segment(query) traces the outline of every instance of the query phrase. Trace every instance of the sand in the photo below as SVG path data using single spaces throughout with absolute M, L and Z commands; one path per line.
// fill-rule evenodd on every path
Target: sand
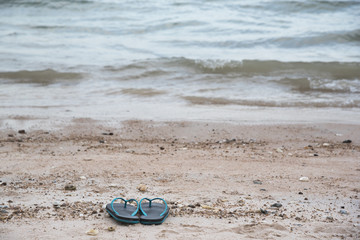
M 335 123 L 273 124 L 231 124 L 227 123 L 171 121 L 167 122 L 143 121 L 122 121 L 116 126 L 109 126 L 100 121 L 78 118 L 49 130 L 37 126 L 19 133 L 20 129 L 5 127 L 0 130 L 0 212 L 0 239 L 360 239 L 360 233 L 360 133 L 360 125 Z M 103 207 L 115 197 L 135 198 L 139 200 L 143 197 L 161 197 L 167 200 L 171 209 L 170 217 L 161 225 L 153 226 L 119 224 L 107 215 Z M 136 188 L 144 183 L 148 189 L 143 193 Z M 86 234 L 91 229 L 96 229 L 98 233 L 95 237 Z M 64 190 L 67 183 L 75 186 L 76 190 Z M 116 231 L 107 231 L 108 227 L 114 227 Z M 304 176 L 309 181 L 299 181 Z M 351 139 L 351 144 L 342 142 Z M 280 207 L 271 207 L 278 202 Z

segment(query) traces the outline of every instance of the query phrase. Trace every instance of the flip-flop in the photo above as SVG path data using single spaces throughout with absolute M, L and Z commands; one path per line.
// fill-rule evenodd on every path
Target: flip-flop
M 132 199 L 126 200 L 122 198 L 114 198 L 111 203 L 106 205 L 106 209 L 107 211 L 110 215 L 112 217 L 116 220 L 123 223 L 132 224 L 139 223 L 139 218 L 136 214 L 138 213 L 139 208 L 139 204 L 136 199 Z M 135 207 L 127 203 L 135 201 L 137 205 L 137 207 Z M 114 202 L 119 199 L 124 201 L 124 203 L 114 203 Z
M 155 224 L 159 224 L 163 223 L 168 216 L 169 214 L 169 209 L 165 200 L 161 198 L 156 198 L 152 199 L 146 198 L 142 198 L 144 199 L 141 199 L 139 204 L 140 206 L 140 211 L 142 215 L 140 217 L 140 223 L 148 225 Z M 162 203 L 153 203 L 154 200 L 160 200 L 164 202 L 164 204 Z M 149 202 L 144 202 L 142 201 L 146 200 Z

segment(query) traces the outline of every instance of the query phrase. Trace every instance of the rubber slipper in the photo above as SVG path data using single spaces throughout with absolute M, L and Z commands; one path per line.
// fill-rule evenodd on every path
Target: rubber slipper
M 131 224 L 139 223 L 139 218 L 136 214 L 138 213 L 139 208 L 139 204 L 136 199 L 132 199 L 126 200 L 122 198 L 114 198 L 111 203 L 106 205 L 106 209 L 107 211 L 110 215 L 112 217 L 117 221 L 124 223 Z M 137 205 L 137 207 L 135 207 L 127 203 L 135 201 Z M 125 202 L 123 203 L 114 203 L 114 202 L 119 199 Z
M 155 224 L 159 224 L 163 223 L 168 216 L 169 214 L 169 209 L 165 200 L 161 198 L 156 198 L 152 199 L 146 198 L 142 198 L 144 199 L 141 199 L 139 204 L 140 206 L 140 213 L 142 214 L 140 217 L 140 223 L 148 225 Z M 164 202 L 164 204 L 162 203 L 153 203 L 154 200 L 160 200 Z M 144 200 L 148 200 L 145 203 Z

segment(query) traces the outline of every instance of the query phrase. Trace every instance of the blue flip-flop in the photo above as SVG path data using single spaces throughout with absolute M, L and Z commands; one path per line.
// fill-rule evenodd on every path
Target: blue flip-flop
M 140 223 L 143 224 L 149 225 L 154 224 L 159 224 L 163 223 L 168 216 L 169 214 L 169 209 L 165 200 L 161 198 L 156 198 L 152 199 L 146 198 L 142 198 L 144 199 L 141 199 L 139 204 L 140 208 L 140 213 L 142 214 L 140 217 Z M 154 200 L 160 200 L 164 203 L 153 203 Z M 142 201 L 147 200 L 147 203 Z
M 133 199 L 126 200 L 122 198 L 114 198 L 111 203 L 106 205 L 106 209 L 107 211 L 110 215 L 112 217 L 117 221 L 124 223 L 131 224 L 139 223 L 140 221 L 138 216 L 137 215 L 139 208 L 139 204 L 137 200 Z M 137 207 L 135 207 L 127 203 L 135 201 L 137 205 Z M 114 203 L 114 202 L 119 199 L 125 202 L 123 203 Z

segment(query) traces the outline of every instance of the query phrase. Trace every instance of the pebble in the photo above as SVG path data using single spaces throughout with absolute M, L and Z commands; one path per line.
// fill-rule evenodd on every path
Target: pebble
M 26 134 L 26 131 L 24 130 L 19 130 L 18 133 L 21 134 Z
M 334 220 L 334 218 L 329 216 L 325 218 L 327 219 L 325 220 L 333 222 Z
M 115 228 L 111 226 L 106 229 L 109 231 L 115 231 Z
M 65 190 L 74 191 L 76 190 L 76 186 L 75 186 L 71 184 L 67 184 L 66 186 L 65 184 Z
M 99 231 L 95 229 L 91 229 L 85 233 L 88 235 L 93 236 L 94 236 L 98 235 Z
M 86 177 L 84 176 L 80 176 L 81 181 L 82 180 L 86 180 Z
M 278 148 L 277 147 L 276 152 L 281 153 L 283 153 L 283 150 L 280 148 Z
M 53 203 L 53 207 L 56 208 L 60 208 L 60 202 L 57 202 L 57 201 Z
M 193 208 L 197 207 L 196 206 L 191 204 L 189 205 L 188 206 L 188 207 Z
M 280 203 L 275 203 L 271 205 L 271 207 L 278 208 L 282 207 L 282 204 Z
M 139 191 L 144 192 L 147 190 L 147 186 L 144 184 L 140 184 L 137 188 Z
M 110 136 L 114 135 L 112 132 L 108 133 L 104 133 L 106 132 L 102 133 L 102 135 L 110 135 Z
M 352 140 L 344 140 L 343 143 L 352 143 Z
M 309 180 L 309 178 L 307 177 L 301 177 L 299 180 L 303 182 L 308 182 Z
M 263 214 L 268 214 L 268 211 L 261 208 L 260 207 L 260 212 Z
M 254 180 L 253 183 L 256 184 L 262 185 L 262 181 L 260 180 Z
M 328 143 L 323 143 L 324 148 L 325 147 L 330 146 L 330 144 Z
M 345 210 L 342 209 L 338 212 L 341 214 L 348 215 L 349 213 Z

